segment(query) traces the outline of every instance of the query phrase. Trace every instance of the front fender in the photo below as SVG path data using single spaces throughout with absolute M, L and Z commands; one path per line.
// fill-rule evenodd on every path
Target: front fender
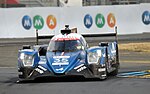
M 102 47 L 96 46 L 97 47 L 93 47 L 89 48 L 87 52 L 88 52 L 87 57 L 88 59 L 89 57 L 88 58 L 89 53 L 97 53 L 98 54 L 97 59 L 98 57 L 98 64 L 101 64 L 99 65 L 104 64 L 105 64 L 106 58 L 106 49 L 107 51 L 106 47 Z
M 19 50 L 18 53 L 18 65 L 19 69 L 21 67 L 36 67 L 38 63 L 40 60 L 39 56 L 37 51 L 30 49 L 22 49 L 24 50 Z M 24 61 L 25 60 L 23 56 L 26 56 L 24 55 L 28 56 L 32 56 L 33 57 L 32 64 L 33 62 L 32 66 L 25 66 Z

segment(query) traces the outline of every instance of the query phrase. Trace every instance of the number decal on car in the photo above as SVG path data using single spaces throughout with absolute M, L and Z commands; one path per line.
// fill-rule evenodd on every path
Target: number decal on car
M 60 66 L 65 65 L 69 65 L 69 61 L 68 58 L 54 58 L 54 62 L 51 64 L 54 66 L 58 66 L 59 65 Z

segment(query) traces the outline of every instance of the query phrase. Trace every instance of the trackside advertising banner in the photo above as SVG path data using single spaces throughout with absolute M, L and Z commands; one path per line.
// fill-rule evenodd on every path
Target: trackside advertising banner
M 132 34 L 146 32 L 150 32 L 150 4 L 141 4 L 139 5 L 130 5 L 104 6 L 100 6 L 80 7 L 45 7 L 39 8 L 41 7 L 31 8 L 9 8 L 5 9 L 1 8 L 0 11 L 0 38 L 20 38 L 35 37 L 35 30 L 38 29 L 39 34 L 42 35 L 55 35 L 60 33 L 60 30 L 64 28 L 65 24 L 66 24 L 70 25 L 70 29 L 75 27 L 78 29 L 78 33 L 83 34 L 99 34 L 110 33 L 114 32 L 114 27 L 117 26 L 118 28 L 118 34 Z

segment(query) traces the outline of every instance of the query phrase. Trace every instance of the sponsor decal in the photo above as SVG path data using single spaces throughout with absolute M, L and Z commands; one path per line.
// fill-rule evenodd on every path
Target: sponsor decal
M 69 38 L 56 38 L 53 40 L 58 41 L 62 41 L 67 40 L 65 41 L 70 40 L 80 40 L 78 38 L 72 37 L 73 38 L 69 37 L 71 38 L 67 37 Z
M 27 30 L 31 29 L 32 25 L 33 25 L 34 28 L 39 30 L 43 28 L 45 24 L 44 24 L 45 22 L 43 21 L 46 21 L 46 24 L 48 28 L 52 30 L 56 28 L 57 24 L 57 20 L 55 16 L 50 14 L 50 15 L 47 16 L 47 18 L 43 18 L 43 17 L 39 15 L 34 15 L 36 16 L 31 17 L 28 15 L 23 16 L 22 20 L 22 24 L 23 28 Z M 95 17 L 95 24 L 97 27 L 98 28 L 103 28 L 103 26 L 104 28 L 106 21 L 108 25 L 111 29 L 112 28 L 116 25 L 116 19 L 114 14 L 113 13 L 109 13 L 106 18 L 103 14 L 99 13 L 97 13 Z M 92 27 L 93 23 L 93 20 L 94 16 L 93 18 L 90 14 L 86 14 L 84 17 L 83 22 L 84 20 L 84 26 L 88 29 L 89 29 Z M 149 18 L 150 13 L 147 11 L 145 11 L 142 16 L 142 19 L 145 24 L 149 24 L 150 22 L 150 16 Z M 107 22 L 106 20 L 107 17 Z M 34 19 L 31 19 L 32 18 Z
M 52 58 L 70 58 L 70 56 L 55 56 Z
M 38 73 L 43 74 L 44 72 L 44 71 L 38 68 L 36 68 L 35 71 L 40 72 Z
M 33 18 L 33 27 L 38 30 L 42 29 L 44 27 L 44 18 L 43 17 L 39 15 L 35 15 Z M 49 15 L 45 20 L 46 20 L 47 26 L 49 29 L 55 29 L 57 24 L 57 20 L 55 16 L 53 15 Z M 32 20 L 30 16 L 26 15 L 24 16 L 23 16 L 22 20 L 22 24 L 23 28 L 27 30 L 31 29 L 32 25 Z
M 58 68 L 60 69 L 56 69 L 56 71 L 63 71 L 65 69 L 62 68 Z
M 44 25 L 44 21 L 42 17 L 38 15 L 34 16 L 33 20 L 34 28 L 38 30 L 42 29 Z
M 43 72 L 46 71 L 48 70 L 42 66 L 39 66 L 34 70 L 41 74 L 45 73 Z
M 39 61 L 39 64 L 46 64 L 46 61 Z
M 77 37 L 72 35 L 70 36 L 65 35 L 61 37 L 57 37 L 51 40 L 58 41 L 71 40 L 79 40 L 79 38 L 77 38 Z
M 103 15 L 101 14 L 97 14 L 95 19 L 95 23 L 98 28 L 102 28 L 105 24 L 105 19 Z
M 32 27 L 32 23 L 31 19 L 28 15 L 24 15 L 26 16 L 23 16 L 22 21 L 22 25 L 24 28 L 24 29 L 28 30 Z
M 115 26 L 116 22 L 116 20 L 114 14 L 110 13 L 109 13 L 107 17 L 107 22 L 109 27 L 113 28 Z
M 57 24 L 57 21 L 55 17 L 56 16 L 50 15 L 47 17 L 46 23 L 47 21 L 47 25 L 50 29 L 54 29 L 55 28 Z
M 86 66 L 83 66 L 78 69 L 77 68 L 77 72 L 80 72 L 86 69 Z
M 54 58 L 53 56 L 54 62 L 51 64 L 54 66 L 60 66 L 65 65 L 69 65 L 69 63 L 68 56 L 55 56 Z M 64 58 L 59 58 L 61 57 L 66 57 Z M 56 59 L 56 57 L 57 57 L 57 58 Z
M 59 65 L 60 66 L 65 65 L 69 65 L 69 62 L 65 62 L 61 63 L 57 62 L 52 63 L 53 66 L 57 65 L 55 66 Z
M 47 69 L 41 66 L 38 66 L 38 68 L 43 69 L 41 70 L 47 71 Z
M 148 11 L 144 11 L 142 15 L 142 21 L 145 25 L 149 25 L 150 23 L 150 12 Z
M 73 69 L 77 69 L 83 66 L 85 64 L 82 64 L 78 66 Z
M 88 15 L 85 15 L 84 19 L 84 23 L 85 27 L 89 29 L 92 25 L 93 24 L 93 20 L 91 15 L 87 14 Z
M 88 67 L 84 66 L 84 64 L 82 64 L 74 68 L 77 72 L 80 72 L 86 69 Z
M 104 27 L 106 22 L 105 17 L 103 14 L 99 13 L 95 16 L 95 25 L 99 28 L 103 28 Z M 110 28 L 114 28 L 114 27 L 116 24 L 116 19 L 113 13 L 109 13 L 107 16 L 107 23 Z M 90 14 L 86 14 L 84 18 L 84 26 L 89 29 L 89 27 L 90 29 L 93 24 L 93 19 L 91 15 Z

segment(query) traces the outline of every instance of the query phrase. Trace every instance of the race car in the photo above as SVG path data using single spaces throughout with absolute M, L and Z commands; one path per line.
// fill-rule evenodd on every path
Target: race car
M 119 65 L 118 46 L 117 41 L 111 42 L 102 42 L 98 44 L 99 45 L 93 47 L 89 47 L 86 41 L 82 35 L 76 33 L 72 33 L 68 26 L 63 30 L 61 30 L 61 34 L 53 36 L 48 45 L 41 45 L 27 46 L 23 46 L 23 49 L 19 50 L 18 57 L 18 64 L 19 80 L 33 80 L 40 77 L 53 77 L 82 76 L 86 78 L 98 78 L 102 80 L 108 79 L 107 78 L 109 74 L 116 76 L 118 72 Z

